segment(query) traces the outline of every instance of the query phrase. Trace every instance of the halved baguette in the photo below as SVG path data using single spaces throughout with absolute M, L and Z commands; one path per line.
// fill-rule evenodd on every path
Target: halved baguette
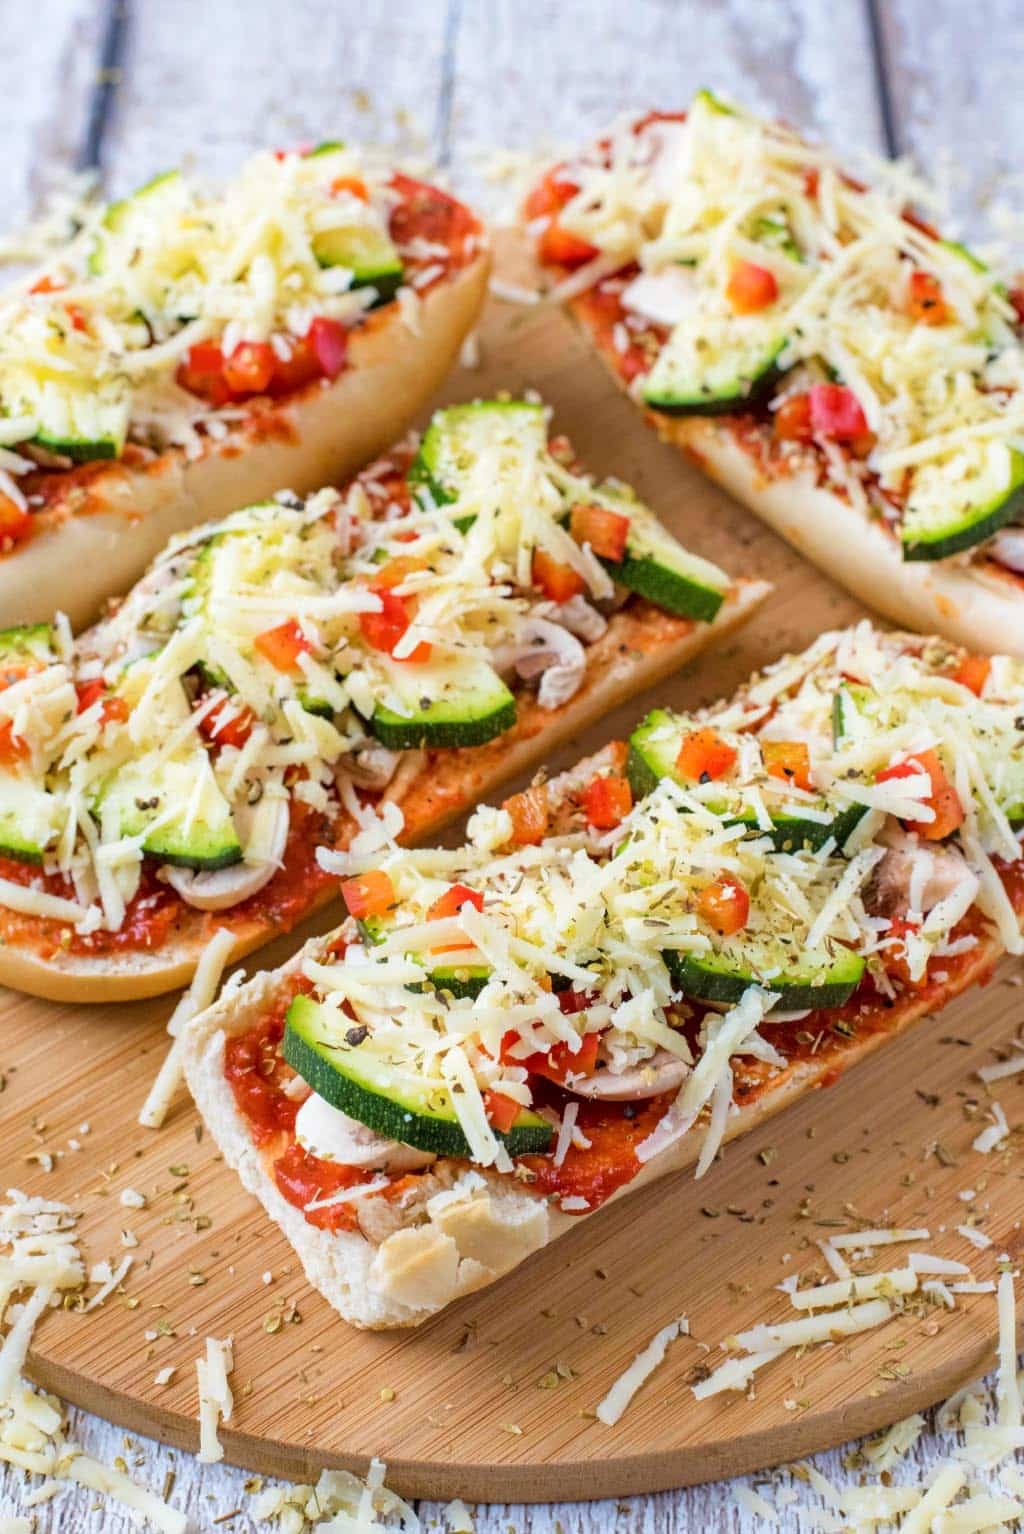
M 520 694 L 517 721 L 513 728 L 482 747 L 428 750 L 415 774 L 389 795 L 402 809 L 405 817 L 404 842 L 427 840 L 514 776 L 528 771 L 562 742 L 571 739 L 623 701 L 671 674 L 708 644 L 714 644 L 746 620 L 772 589 L 767 582 L 741 579 L 733 585 L 711 624 L 674 617 L 634 597 L 612 618 L 604 635 L 587 649 L 587 675 L 571 700 L 560 708 L 546 711 L 529 694 Z M 233 962 L 268 942 L 283 930 L 280 923 L 223 912 L 208 915 L 182 904 L 169 939 L 156 950 L 136 949 L 94 954 L 57 951 L 43 956 L 13 930 L 0 948 L 0 983 L 50 999 L 81 1002 L 123 1001 L 159 994 L 189 982 L 212 931 L 227 926 L 236 936 L 228 962 Z M 308 917 L 335 897 L 334 881 L 311 892 L 296 920 Z M 336 824 L 335 845 L 344 848 L 357 826 L 343 815 Z
M 49 504 L 35 513 L 33 537 L 0 558 L 0 623 L 3 627 L 48 620 L 56 609 L 65 612 L 76 630 L 95 618 L 103 600 L 130 587 L 173 535 L 288 487 L 300 495 L 344 478 L 399 438 L 442 380 L 478 316 L 486 294 L 491 257 L 485 248 L 468 264 L 424 294 L 413 330 L 394 301 L 375 311 L 350 335 L 347 367 L 335 380 L 316 382 L 279 401 L 262 401 L 222 439 L 207 438 L 201 456 L 192 459 L 176 448 L 137 466 L 121 463 L 87 466 L 58 475 Z
M 657 432 L 827 574 L 870 607 L 898 625 L 926 633 L 938 633 L 973 650 L 1024 657 L 1024 583 L 998 567 L 945 561 L 915 563 L 903 560 L 897 540 L 876 521 L 871 521 L 849 500 L 820 484 L 810 469 L 782 476 L 767 475 L 726 420 L 709 417 L 674 418 L 647 411 L 646 418 Z
M 420 1325 L 455 1300 L 490 1283 L 597 1211 L 570 1215 L 513 1177 L 469 1168 L 467 1162 L 441 1159 L 424 1176 L 421 1194 L 389 1205 L 393 1229 L 361 1214 L 361 1230 L 332 1232 L 314 1227 L 277 1189 L 266 1158 L 253 1142 L 223 1071 L 226 1040 L 249 1030 L 288 993 L 289 983 L 307 957 L 321 957 L 327 939 L 313 939 L 280 970 L 264 973 L 199 1016 L 185 1030 L 185 1071 L 195 1102 L 226 1161 L 283 1232 L 301 1260 L 307 1278 L 347 1322 L 362 1328 L 383 1329 Z M 1002 951 L 997 938 L 985 934 L 952 981 L 929 983 L 889 1005 L 878 1002 L 878 1015 L 855 1038 L 833 1033 L 819 1051 L 774 1074 L 767 1085 L 737 1077 L 736 1110 L 729 1118 L 723 1141 L 735 1139 L 868 1055 L 986 975 Z M 610 1196 L 621 1198 L 661 1177 L 690 1167 L 700 1154 L 703 1126 L 700 1120 L 684 1137 L 646 1162 L 640 1173 Z M 550 783 L 549 802 L 554 805 L 611 760 L 608 747 Z

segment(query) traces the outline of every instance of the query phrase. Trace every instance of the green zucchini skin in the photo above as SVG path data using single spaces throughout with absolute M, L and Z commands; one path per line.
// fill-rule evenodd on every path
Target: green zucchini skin
M 866 811 L 864 806 L 852 805 L 837 812 L 826 822 L 800 815 L 777 815 L 770 831 L 762 831 L 752 818 L 729 815 L 723 808 L 722 817 L 729 824 L 747 824 L 752 835 L 768 836 L 777 851 L 790 852 L 804 847 L 816 852 L 831 836 L 842 848 Z M 664 753 L 656 738 L 659 732 L 677 726 L 680 722 L 667 710 L 657 709 L 648 714 L 630 737 L 626 767 L 626 774 L 636 802 L 650 794 L 664 776 L 682 782 L 675 774 L 673 752 Z
M 825 977 L 817 983 L 806 970 L 801 974 L 799 962 L 789 974 L 774 975 L 769 979 L 762 978 L 738 956 L 735 960 L 724 954 L 691 955 L 670 950 L 662 954 L 674 982 L 685 995 L 704 1000 L 732 1005 L 738 1003 L 750 985 L 761 985 L 778 995 L 783 1010 L 819 1009 L 841 1006 L 851 997 L 862 977 L 866 963 L 858 954 L 844 950 L 823 973 Z
M 710 623 L 721 609 L 725 593 L 706 587 L 650 557 L 636 557 L 630 554 L 628 548 L 623 562 L 601 561 L 608 572 L 618 583 L 662 609 L 675 615 Z
M 383 707 L 378 707 L 368 723 L 373 735 L 384 745 L 393 750 L 412 750 L 426 747 L 449 748 L 472 747 L 482 745 L 512 728 L 516 721 L 516 705 L 510 694 L 510 699 L 484 717 L 463 719 L 419 717 L 407 718 Z
M 400 1096 L 394 1081 L 387 1082 L 387 1067 L 365 1055 L 360 1059 L 361 1046 L 348 1046 L 343 1037 L 336 1043 L 326 1039 L 321 1006 L 308 996 L 297 996 L 289 1006 L 282 1046 L 283 1057 L 324 1100 L 383 1137 L 439 1155 L 469 1158 L 470 1149 L 454 1112 L 447 1088 L 428 1097 L 427 1093 Z M 554 1133 L 552 1126 L 538 1115 L 524 1109 L 508 1132 L 496 1134 L 512 1156 L 548 1150 Z
M 1024 509 L 1024 454 L 1013 450 L 1012 455 L 1011 483 L 1005 495 L 984 505 L 968 508 L 959 520 L 926 533 L 918 531 L 905 518 L 901 530 L 902 557 L 910 563 L 942 560 L 971 548 L 993 536 L 1003 527 L 1017 518 Z

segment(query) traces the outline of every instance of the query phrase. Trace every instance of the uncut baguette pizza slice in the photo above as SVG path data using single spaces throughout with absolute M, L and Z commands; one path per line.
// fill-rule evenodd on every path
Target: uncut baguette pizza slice
M 117 1000 L 158 993 L 188 981 L 213 930 L 228 928 L 237 958 L 293 925 L 336 895 L 336 882 L 316 863 L 317 846 L 342 847 L 381 823 L 420 841 L 624 698 L 668 673 L 746 618 L 769 590 L 764 582 L 737 580 L 686 550 L 622 484 L 597 484 L 576 466 L 565 439 L 548 440 L 548 412 L 540 403 L 503 399 L 437 411 L 419 445 L 408 440 L 339 491 L 277 496 L 177 538 L 111 616 L 73 641 L 64 621 L 0 631 L 0 982 L 59 1000 Z
M 852 179 L 829 152 L 702 91 L 686 113 L 653 113 L 621 119 L 598 144 L 552 170 L 528 198 L 523 212 L 543 262 L 565 278 L 557 288 L 611 371 L 662 435 L 860 599 L 902 625 L 944 634 L 969 648 L 1024 656 L 1024 289 L 1012 291 L 965 246 L 944 238 L 906 203 L 907 177 L 881 168 L 874 188 Z
M 944 641 L 880 633 L 864 622 L 768 669 L 730 701 L 688 718 L 657 709 L 633 733 L 559 778 L 475 814 L 461 850 L 411 852 L 371 843 L 321 857 L 340 876 L 349 916 L 343 926 L 200 1015 L 186 1032 L 186 1071 L 195 1100 L 225 1157 L 293 1243 L 309 1278 L 348 1321 L 371 1328 L 419 1324 L 454 1299 L 490 1282 L 611 1199 L 694 1162 L 703 1175 L 724 1142 L 840 1072 L 987 975 L 1001 952 L 1021 953 L 1024 875 L 1018 827 L 1024 823 L 1023 665 L 1011 659 L 973 657 Z
M 447 194 L 399 173 L 372 153 L 334 142 L 311 149 L 258 153 L 223 188 L 211 189 L 175 170 L 155 177 L 131 195 L 83 215 L 83 226 L 48 262 L 0 295 L 0 610 L 5 624 L 45 621 L 60 608 L 76 628 L 96 618 L 103 600 L 128 588 L 172 535 L 288 486 L 301 495 L 349 475 L 398 438 L 444 377 L 483 305 L 489 268 L 487 235 L 475 214 Z

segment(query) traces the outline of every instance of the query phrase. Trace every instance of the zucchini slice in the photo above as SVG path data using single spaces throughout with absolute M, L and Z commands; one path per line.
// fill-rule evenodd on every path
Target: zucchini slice
M 434 413 L 408 474 L 410 483 L 425 486 L 436 505 L 448 504 L 456 500 L 465 475 L 481 454 L 519 443 L 530 453 L 540 452 L 547 444 L 547 417 L 543 405 L 513 400 L 490 400 L 448 407 Z M 467 528 L 471 519 L 465 519 Z
M 22 672 L 39 669 L 57 660 L 54 627 L 48 622 L 0 629 L 0 673 L 10 669 Z
M 352 288 L 372 286 L 376 290 L 378 304 L 389 301 L 401 285 L 404 273 L 402 261 L 397 248 L 385 232 L 367 224 L 354 224 L 323 230 L 316 235 L 313 244 L 314 253 L 321 268 L 344 267 L 352 271 Z
M 162 200 L 184 199 L 188 196 L 179 170 L 174 169 L 156 175 L 127 196 L 108 205 L 101 221 L 101 231 L 97 236 L 88 259 L 89 272 L 97 276 L 105 270 L 109 257 L 111 241 L 123 239 L 131 240 L 140 227 L 150 220 Z
M 206 752 L 200 749 L 183 758 L 161 761 L 144 758 L 127 763 L 114 773 L 97 800 L 94 812 L 104 820 L 111 817 L 120 836 L 140 837 L 142 850 L 172 865 L 201 870 L 214 870 L 241 861 L 243 851 L 232 821 L 230 806 L 217 784 Z
M 353 1030 L 344 1018 L 306 996 L 296 996 L 289 1007 L 282 1047 L 284 1058 L 323 1099 L 385 1138 L 441 1155 L 471 1157 L 471 1150 L 455 1113 L 447 1083 L 424 1077 L 399 1049 L 377 1044 L 371 1034 L 356 1045 L 349 1036 L 358 1037 L 361 1030 Z M 508 1132 L 498 1135 L 512 1156 L 547 1150 L 553 1137 L 552 1125 L 538 1115 L 524 1108 Z
M 429 982 L 436 990 L 448 992 L 454 999 L 476 998 L 491 978 L 490 970 L 482 966 L 454 966 L 450 964 L 443 964 L 429 971 Z M 382 941 L 386 928 L 382 917 L 357 918 L 356 926 L 365 945 L 372 946 Z M 427 964 L 422 955 L 417 954 L 410 957 L 427 969 Z M 417 982 L 407 988 L 420 991 L 423 987 Z
M 943 559 L 981 543 L 1017 516 L 1024 506 L 1024 453 L 997 442 L 982 441 L 973 443 L 947 460 L 921 466 L 914 474 L 901 525 L 902 556 L 908 561 L 927 561 Z
M 31 387 L 25 379 L 25 387 L 19 390 L 15 399 L 4 398 L 4 406 L 12 412 L 33 415 L 38 425 L 32 442 L 77 463 L 119 458 L 123 450 L 128 429 L 129 409 L 128 400 L 112 388 L 104 394 L 48 380 Z
M 459 657 L 425 664 L 405 665 L 382 656 L 377 659 L 386 672 L 391 691 L 401 706 L 399 710 L 378 703 L 368 724 L 375 737 L 392 750 L 407 750 L 425 747 L 464 747 L 481 745 L 510 729 L 516 720 L 515 698 L 495 671 L 484 661 Z
M 832 836 L 841 848 L 865 812 L 862 806 L 853 804 L 836 813 L 824 798 L 818 797 L 808 806 L 819 814 L 775 813 L 771 831 L 761 831 L 753 812 L 730 807 L 728 785 L 723 785 L 722 799 L 707 806 L 729 824 L 746 824 L 755 835 L 769 835 L 777 851 L 789 852 L 804 847 L 817 851 Z M 630 736 L 626 772 L 636 801 L 651 792 L 660 780 L 667 777 L 684 787 L 691 786 L 678 775 L 676 765 L 686 722 L 666 710 L 658 709 L 650 713 Z
M 750 985 L 759 985 L 779 995 L 781 1010 L 830 1008 L 843 1005 L 854 992 L 865 970 L 865 960 L 853 951 L 837 947 L 829 954 L 798 954 L 778 942 L 741 938 L 714 952 L 697 954 L 668 950 L 662 955 L 673 979 L 683 993 L 694 998 L 735 1005 Z
M 674 615 L 705 621 L 712 621 L 722 605 L 730 583 L 726 573 L 709 561 L 690 553 L 664 528 L 647 508 L 632 500 L 622 499 L 621 513 L 630 519 L 624 559 L 618 562 L 602 558 L 601 563 L 616 582 Z M 602 501 L 610 499 L 603 491 Z
M 0 773 L 0 855 L 22 862 L 40 865 L 47 850 L 55 840 L 60 829 L 58 806 L 52 794 L 32 777 L 6 771 Z
M 773 314 L 740 316 L 717 312 L 701 317 L 698 313 L 675 328 L 643 383 L 642 399 L 650 407 L 665 413 L 706 415 L 736 411 L 769 390 L 779 376 L 778 359 L 787 341 L 778 331 L 778 317 Z

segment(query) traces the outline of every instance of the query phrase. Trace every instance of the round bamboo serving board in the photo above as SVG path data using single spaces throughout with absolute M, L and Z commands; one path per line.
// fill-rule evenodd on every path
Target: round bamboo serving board
M 683 1173 L 614 1204 L 499 1283 L 412 1332 L 362 1333 L 347 1327 L 305 1282 L 293 1251 L 224 1166 L 183 1093 L 162 1131 L 138 1129 L 135 1118 L 164 1051 L 172 997 L 118 1007 L 71 1007 L 2 994 L 0 1160 L 6 1184 L 73 1203 L 88 1261 L 135 1259 L 119 1291 L 94 1313 L 50 1312 L 39 1325 L 30 1359 L 31 1376 L 63 1397 L 138 1431 L 193 1450 L 198 1442 L 195 1363 L 207 1336 L 235 1339 L 235 1413 L 220 1435 L 229 1461 L 304 1480 L 326 1465 L 364 1470 L 375 1454 L 389 1463 L 389 1484 L 410 1495 L 524 1502 L 643 1493 L 727 1476 L 797 1457 L 886 1425 L 977 1377 L 993 1360 L 996 1309 L 992 1295 L 960 1296 L 955 1311 L 920 1307 L 848 1342 L 779 1360 L 760 1373 L 755 1396 L 694 1401 L 689 1384 L 723 1357 L 717 1344 L 737 1329 L 796 1316 L 775 1286 L 790 1272 L 825 1274 L 816 1241 L 866 1223 L 929 1227 L 926 1249 L 969 1263 L 980 1281 L 994 1277 L 998 1253 L 1021 1257 L 1024 1190 L 1016 1135 L 989 1157 L 971 1151 L 988 1095 L 973 1072 L 1010 1041 L 1021 1019 L 1019 975 L 1005 964 L 990 985 L 962 998 L 844 1078 L 733 1145 L 700 1183 Z M 494 302 L 482 328 L 480 368 L 455 372 L 445 399 L 538 388 L 590 468 L 630 480 L 693 547 L 739 572 L 773 579 L 777 592 L 746 630 L 645 699 L 636 699 L 551 761 L 555 769 L 625 730 L 654 701 L 689 707 L 728 691 L 750 670 L 862 610 L 654 438 L 558 312 Z M 684 1314 L 691 1326 L 614 1429 L 592 1415 L 608 1387 L 658 1328 Z M 996 1088 L 1013 1127 L 1024 1078 L 1012 1078 Z M 954 1227 L 977 1222 L 994 1244 L 978 1251 Z M 263 953 L 263 964 L 282 962 L 297 936 Z M 878 1268 L 906 1261 L 901 1247 L 887 1249 Z M 145 1208 L 121 1202 L 126 1189 L 145 1195 Z

